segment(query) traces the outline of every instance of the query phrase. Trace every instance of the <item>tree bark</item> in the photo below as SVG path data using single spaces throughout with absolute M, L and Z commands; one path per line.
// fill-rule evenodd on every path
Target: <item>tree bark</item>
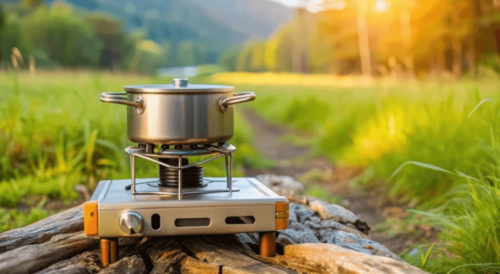
M 462 43 L 461 38 L 455 36 L 452 40 L 453 61 L 452 70 L 454 76 L 458 78 L 462 76 L 462 69 L 463 71 L 462 64 Z
M 451 47 L 453 54 L 452 72 L 454 76 L 458 78 L 462 76 L 463 67 L 462 62 L 462 55 L 463 51 L 462 46 L 462 41 L 463 33 L 461 33 L 461 28 L 462 24 L 460 16 L 461 8 L 451 14 L 451 28 L 453 32 L 451 35 L 452 36 L 451 43 Z
M 85 236 L 83 232 L 78 232 L 70 234 L 62 234 L 54 237 L 49 241 L 39 244 L 28 245 L 0 254 L 0 265 L 1 273 L 32 273 L 41 270 L 49 265 L 53 264 L 73 256 L 80 252 L 97 246 L 98 242 L 98 238 Z
M 412 42 L 411 37 L 411 27 L 410 2 L 404 1 L 403 6 L 401 12 L 401 26 L 403 46 L 405 53 L 403 62 L 404 62 L 406 70 L 408 76 L 413 78 L 415 75 L 414 67 L 413 58 L 411 51 L 411 46 Z
M 358 9 L 357 14 L 358 40 L 360 57 L 361 61 L 361 67 L 362 75 L 365 82 L 371 82 L 372 72 L 371 61 L 371 57 L 369 45 L 368 29 L 366 20 L 367 10 L 366 3 L 363 1 L 359 1 Z
M 22 228 L 11 230 L 0 234 L 0 253 L 14 249 L 26 245 L 43 243 L 49 240 L 53 237 L 60 234 L 67 234 L 83 230 L 82 211 L 81 205 L 58 214 L 54 215 Z

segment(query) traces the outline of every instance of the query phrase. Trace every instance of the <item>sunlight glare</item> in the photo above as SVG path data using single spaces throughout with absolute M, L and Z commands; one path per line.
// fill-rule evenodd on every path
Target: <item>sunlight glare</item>
M 344 9 L 346 5 L 344 1 L 338 0 L 340 1 L 336 1 L 332 3 L 332 8 L 338 10 L 342 10 Z
M 375 10 L 378 12 L 383 12 L 387 10 L 388 8 L 388 2 L 384 0 L 378 0 L 375 4 Z

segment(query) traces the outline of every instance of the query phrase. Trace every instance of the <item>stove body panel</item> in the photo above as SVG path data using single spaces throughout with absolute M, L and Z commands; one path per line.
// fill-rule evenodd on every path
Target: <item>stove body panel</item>
M 179 200 L 177 196 L 147 195 L 131 195 L 131 190 L 125 187 L 130 184 L 130 180 L 117 180 L 101 181 L 91 200 L 98 202 L 98 229 L 100 237 L 133 237 L 179 235 L 208 234 L 220 234 L 250 232 L 271 231 L 276 231 L 276 202 L 287 202 L 286 198 L 279 196 L 254 178 L 233 178 L 233 186 L 239 189 L 239 191 L 228 193 L 219 193 L 184 195 Z M 143 217 L 143 228 L 140 232 L 129 235 L 120 229 L 119 220 L 121 215 L 130 211 L 136 212 Z M 151 179 L 137 179 L 137 192 L 158 191 L 157 178 Z M 220 189 L 227 184 L 226 178 L 205 178 L 207 185 L 202 189 Z M 156 213 L 161 220 L 154 225 L 153 217 Z M 191 190 L 183 187 L 183 191 Z

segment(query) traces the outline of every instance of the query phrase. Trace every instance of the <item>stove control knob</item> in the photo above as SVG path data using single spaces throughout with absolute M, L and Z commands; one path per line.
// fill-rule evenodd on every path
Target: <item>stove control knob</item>
M 142 216 L 138 213 L 136 212 L 130 211 L 122 214 L 120 218 L 119 223 L 121 230 L 127 234 L 127 235 L 131 235 L 135 234 L 140 233 L 143 227 L 143 223 L 144 223 Z

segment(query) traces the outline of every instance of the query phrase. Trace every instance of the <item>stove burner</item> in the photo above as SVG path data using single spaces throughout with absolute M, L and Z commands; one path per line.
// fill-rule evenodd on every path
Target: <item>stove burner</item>
M 132 195 L 176 195 L 179 200 L 185 195 L 199 194 L 220 193 L 226 192 L 231 193 L 240 189 L 232 187 L 232 166 L 233 168 L 232 154 L 236 149 L 233 145 L 226 143 L 222 143 L 217 145 L 193 145 L 187 146 L 177 145 L 172 149 L 167 145 L 162 145 L 160 150 L 155 153 L 153 144 L 149 149 L 143 145 L 139 145 L 139 147 L 129 147 L 125 149 L 125 152 L 130 155 L 131 173 L 131 185 L 125 188 L 132 190 Z M 157 184 L 159 191 L 137 191 L 136 187 L 135 166 L 135 157 L 144 159 L 159 165 L 159 181 Z M 226 187 L 219 189 L 209 189 L 203 188 L 208 185 L 203 178 L 203 164 L 222 157 L 225 158 L 226 174 Z M 200 157 L 211 156 L 194 163 L 189 164 L 187 158 L 193 156 Z M 182 187 L 193 188 L 199 188 L 196 190 L 182 191 Z M 168 188 L 177 190 L 167 191 Z
M 204 186 L 203 181 L 203 167 L 200 165 L 187 168 L 182 171 L 182 187 L 199 187 Z M 159 181 L 158 185 L 166 187 L 177 187 L 179 179 L 179 172 L 178 170 L 159 165 Z M 179 158 L 160 158 L 159 161 L 167 164 L 173 166 L 179 166 Z M 189 164 L 188 158 L 182 158 L 182 167 Z

